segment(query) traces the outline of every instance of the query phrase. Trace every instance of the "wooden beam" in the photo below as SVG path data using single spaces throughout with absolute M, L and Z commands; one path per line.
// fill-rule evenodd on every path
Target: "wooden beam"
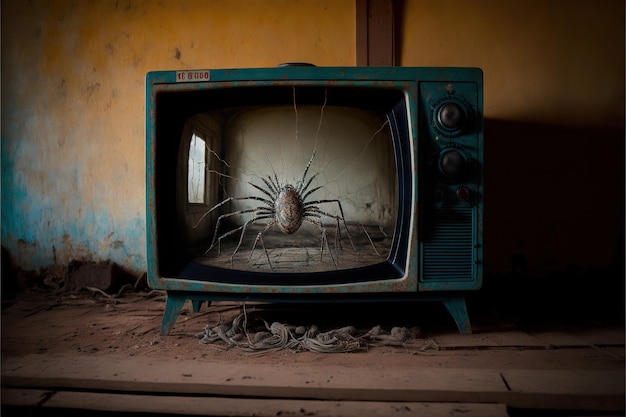
M 356 44 L 357 66 L 391 66 L 395 65 L 395 48 L 394 11 L 394 0 L 356 0 Z

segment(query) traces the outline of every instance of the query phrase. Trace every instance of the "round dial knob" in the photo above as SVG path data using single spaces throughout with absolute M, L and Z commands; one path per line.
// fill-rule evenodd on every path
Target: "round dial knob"
M 439 169 L 443 175 L 450 179 L 456 178 L 460 176 L 465 172 L 466 164 L 466 158 L 458 151 L 453 149 L 451 150 L 447 150 L 442 153 L 440 157 L 439 164 Z
M 437 120 L 440 126 L 445 129 L 451 131 L 460 130 L 463 126 L 465 119 L 465 112 L 463 108 L 457 103 L 453 102 L 449 102 L 444 104 L 438 109 L 437 116 Z
M 467 187 L 465 186 L 461 186 L 457 188 L 456 193 L 458 199 L 462 201 L 470 201 L 471 197 L 471 190 Z

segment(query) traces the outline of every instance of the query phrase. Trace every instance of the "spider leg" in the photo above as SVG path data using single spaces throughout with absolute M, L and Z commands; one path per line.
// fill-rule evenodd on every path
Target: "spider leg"
M 321 220 L 321 216 L 313 214 L 306 217 L 303 219 L 309 222 L 318 226 L 322 234 L 322 237 L 320 251 L 320 261 L 322 260 L 323 254 L 324 243 L 326 243 L 326 247 L 334 264 L 336 269 L 338 267 L 337 262 L 329 246 L 327 238 L 326 230 L 323 226 L 323 224 Z
M 205 256 L 217 243 L 218 247 L 218 257 L 221 253 L 221 240 L 240 232 L 239 240 L 236 247 L 231 256 L 231 266 L 232 266 L 234 258 L 242 244 L 247 228 L 258 220 L 271 219 L 270 225 L 275 223 L 274 217 L 275 213 L 274 209 L 274 205 L 278 195 L 279 185 L 278 178 L 274 172 L 275 184 L 271 177 L 261 178 L 267 188 L 264 188 L 251 182 L 246 182 L 251 186 L 262 193 L 270 199 L 258 196 L 236 197 L 229 197 L 209 209 L 200 219 L 194 227 L 197 227 L 204 218 L 210 213 L 232 201 L 249 200 L 254 200 L 263 204 L 255 208 L 233 211 L 233 212 L 220 215 L 217 220 L 212 241 L 210 246 L 205 252 Z M 252 213 L 255 215 L 240 226 L 221 235 L 218 234 L 220 226 L 223 220 L 246 213 Z M 266 256 L 269 262 L 269 255 L 265 249 Z M 265 231 L 271 226 L 266 226 Z M 262 243 L 265 250 L 263 242 Z
M 315 188 L 309 191 L 307 191 L 312 182 L 320 173 L 319 172 L 311 176 L 311 177 L 303 187 L 301 183 L 301 188 L 298 192 L 302 195 L 304 195 L 303 199 L 304 201 L 305 197 L 316 191 L 321 188 L 323 187 L 321 186 L 315 187 Z
M 351 244 L 352 248 L 356 251 L 351 235 L 346 222 L 345 223 L 345 218 L 341 203 L 338 199 L 330 199 L 326 200 L 317 200 L 304 203 L 305 213 L 310 212 L 314 212 L 335 219 L 343 224 Z M 333 215 L 322 210 L 316 205 L 324 203 L 337 203 L 340 212 L 340 216 Z
M 248 197 L 230 197 L 215 205 L 210 209 L 204 213 L 198 221 L 192 228 L 197 228 L 202 221 L 207 216 L 216 209 L 232 201 L 249 200 L 253 200 L 260 201 L 268 205 L 268 207 L 273 207 L 273 201 L 269 200 L 259 197 L 253 196 Z
M 270 189 L 273 193 L 273 194 L 269 191 L 257 185 L 250 182 L 248 182 L 248 184 L 257 189 L 269 197 L 273 201 L 275 201 L 277 193 L 269 182 L 263 178 L 261 178 Z
M 272 220 L 272 221 L 268 223 L 262 231 L 258 233 L 251 250 L 247 262 L 249 263 L 257 243 L 260 239 L 261 244 L 263 248 L 269 265 L 271 270 L 273 270 L 273 266 L 272 265 L 266 248 L 265 247 L 262 237 L 263 234 L 273 226 L 276 222 L 276 220 Z
M 334 218 L 336 222 L 335 244 L 335 248 L 343 249 L 341 241 L 340 218 L 340 216 L 336 216 L 321 210 L 316 206 L 312 207 L 307 207 L 304 212 L 304 216 L 310 216 L 319 218 L 320 220 L 324 217 Z
M 241 230 L 242 231 L 240 237 L 238 244 L 235 250 L 231 256 L 231 265 L 233 260 L 233 259 L 239 248 L 243 240 L 247 226 L 258 220 L 272 217 L 271 213 L 270 215 L 259 216 L 253 217 L 255 218 L 249 220 L 241 226 L 227 232 L 217 238 L 218 252 L 218 256 L 221 252 L 220 248 L 221 244 L 221 240 L 236 233 Z M 214 244 L 205 252 L 205 256 L 213 246 Z M 240 214 L 238 213 L 229 213 L 232 214 Z
M 247 227 L 258 220 L 273 218 L 273 213 L 264 213 L 263 215 L 257 216 L 245 222 L 243 225 L 236 229 L 233 230 L 242 230 L 238 244 L 231 256 L 231 265 L 232 265 L 234 258 L 240 247 L 242 243 Z M 273 222 L 268 223 L 273 225 Z
M 316 174 L 312 177 L 311 178 L 305 187 L 303 187 L 304 181 L 305 183 L 306 176 L 314 158 L 316 153 L 316 151 L 314 150 L 310 159 L 308 162 L 303 174 L 302 178 L 299 183 L 298 190 L 298 194 L 301 194 L 308 186 L 312 180 L 314 178 L 319 174 Z
M 272 184 L 274 187 L 276 191 L 276 193 L 277 195 L 281 187 L 280 182 L 276 173 L 272 166 L 273 174 L 273 179 L 272 177 L 268 175 L 268 179 Z
M 238 211 L 226 214 L 219 216 L 216 225 L 214 232 L 213 240 L 212 240 L 211 244 L 204 254 L 206 255 L 215 245 L 217 242 L 218 248 L 218 257 L 221 253 L 221 245 L 220 245 L 222 238 L 232 235 L 235 231 L 228 232 L 218 237 L 218 231 L 222 220 L 229 217 L 241 214 L 248 212 L 252 212 L 255 210 L 247 210 L 243 211 Z
M 377 256 L 381 257 L 381 255 L 376 248 L 369 234 L 365 228 L 366 227 L 362 224 L 361 223 L 362 229 L 364 233 L 368 239 L 373 249 Z
M 302 198 L 303 200 L 304 202 L 308 196 L 318 190 L 322 188 L 323 188 L 323 186 L 319 186 L 307 191 L 307 189 L 311 182 L 318 174 L 313 175 L 307 184 L 306 187 L 304 187 L 302 191 L 306 191 L 307 192 L 305 193 Z
M 230 197 L 219 203 L 215 205 L 210 209 L 204 213 L 198 221 L 193 227 L 193 228 L 197 228 L 204 218 L 208 215 L 214 210 L 229 202 L 233 200 L 233 197 Z
M 214 236 L 211 244 L 209 248 L 205 251 L 205 255 L 214 247 L 217 240 L 218 246 L 218 256 L 221 252 L 220 247 L 220 243 L 222 239 L 235 233 L 236 231 L 241 230 L 242 227 L 232 230 L 218 237 L 218 233 L 221 221 L 227 218 L 242 214 L 249 213 L 266 214 L 265 212 L 271 213 L 271 210 L 263 207 L 258 207 L 254 209 L 240 210 L 234 212 L 228 213 L 222 215 L 218 218 L 214 232 Z
M 268 188 L 273 194 L 274 200 L 279 191 L 279 187 L 276 186 L 276 183 L 274 183 L 272 178 L 269 176 L 266 178 L 261 178 L 262 181 L 266 184 Z

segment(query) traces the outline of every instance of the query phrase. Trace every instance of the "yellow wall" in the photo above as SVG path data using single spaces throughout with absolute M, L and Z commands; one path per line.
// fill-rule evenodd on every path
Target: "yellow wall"
M 507 273 L 514 269 L 539 275 L 547 272 L 575 267 L 587 268 L 619 264 L 624 258 L 624 84 L 625 14 L 623 0 L 534 0 L 514 1 L 492 0 L 406 0 L 400 23 L 401 45 L 400 64 L 404 66 L 475 66 L 484 70 L 485 160 L 485 268 L 488 272 Z
M 519 1 L 485 0 L 407 0 L 401 20 L 402 66 L 474 66 L 483 68 L 485 79 L 485 116 L 493 119 L 528 120 L 564 125 L 596 126 L 624 128 L 624 0 L 529 0 Z
M 145 270 L 144 76 L 149 70 L 198 68 L 263 67 L 290 61 L 307 61 L 322 66 L 355 65 L 355 2 L 351 0 L 95 0 L 89 1 L 55 0 L 40 1 L 2 0 L 2 243 L 26 270 L 77 259 L 108 259 L 137 271 Z M 536 270 L 561 267 L 571 262 L 587 265 L 606 265 L 619 261 L 623 213 L 624 39 L 624 2 L 619 0 L 538 0 L 516 1 L 486 0 L 405 0 L 400 18 L 400 64 L 404 66 L 478 66 L 485 71 L 486 163 L 486 214 L 487 254 L 494 269 L 507 269 L 511 253 L 522 251 Z M 594 239 L 594 247 L 581 247 L 588 239 Z
M 112 0 L 77 1 L 65 0 L 36 1 L 2 0 L 2 242 L 25 269 L 45 267 L 53 263 L 64 264 L 72 259 L 109 259 L 132 269 L 145 270 L 145 166 L 144 161 L 145 73 L 152 70 L 245 67 L 273 67 L 282 62 L 306 61 L 321 65 L 352 65 L 355 61 L 355 8 L 352 0 L 215 0 L 154 1 Z

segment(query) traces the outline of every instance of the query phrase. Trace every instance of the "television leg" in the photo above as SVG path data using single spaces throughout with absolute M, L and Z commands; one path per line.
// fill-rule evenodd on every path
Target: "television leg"
M 452 316 L 461 334 L 466 335 L 472 334 L 472 330 L 471 325 L 468 314 L 464 297 L 460 296 L 456 297 L 447 297 L 442 300 L 447 309 Z
M 170 333 L 183 306 L 187 298 L 183 296 L 169 292 L 168 291 L 165 306 L 165 311 L 163 317 L 160 333 L 162 336 L 166 336 Z M 201 301 L 196 301 L 199 303 Z
M 194 299 L 196 300 L 192 300 L 192 304 L 193 310 L 194 313 L 198 313 L 200 310 L 204 301 L 205 300 L 200 300 Z

